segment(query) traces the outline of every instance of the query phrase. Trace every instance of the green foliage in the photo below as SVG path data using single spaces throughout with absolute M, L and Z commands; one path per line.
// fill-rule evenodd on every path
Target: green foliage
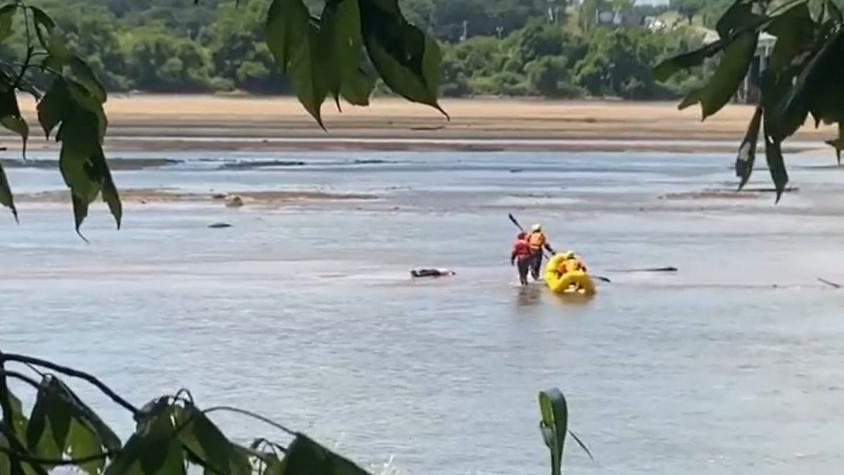
M 539 403 L 541 415 L 540 428 L 546 445 L 549 449 L 551 460 L 552 475 L 560 475 L 565 441 L 568 430 L 568 411 L 565 398 L 559 389 L 555 388 L 539 392 Z
M 679 71 L 700 65 L 708 58 L 719 55 L 719 66 L 703 87 L 693 92 L 681 104 L 681 108 L 700 101 L 704 118 L 716 113 L 729 101 L 746 75 L 760 34 L 764 31 L 777 39 L 767 68 L 760 81 L 761 97 L 757 112 L 752 118 L 745 138 L 740 146 L 736 164 L 736 174 L 741 180 L 739 189 L 746 184 L 752 172 L 756 141 L 761 127 L 766 150 L 766 159 L 779 200 L 788 182 L 788 176 L 782 154 L 782 143 L 795 133 L 810 114 L 817 124 L 838 124 L 839 137 L 826 142 L 836 149 L 837 158 L 844 143 L 841 133 L 844 116 L 844 94 L 840 85 L 844 79 L 844 64 L 840 60 L 844 50 L 844 22 L 838 4 L 830 0 L 797 0 L 772 4 L 764 0 L 735 0 L 715 24 L 720 37 L 717 42 L 667 60 L 655 68 L 655 75 L 667 77 Z
M 214 475 L 251 475 L 255 473 L 271 475 L 367 475 L 367 471 L 303 434 L 292 431 L 266 418 L 237 408 L 219 407 L 200 409 L 187 391 L 158 398 L 140 409 L 122 398 L 95 377 L 80 371 L 28 356 L 0 353 L 0 461 L 0 473 L 15 475 L 42 475 L 59 466 L 74 468 L 89 475 L 168 475 L 190 473 L 197 468 Z M 123 445 L 117 436 L 57 375 L 78 378 L 91 384 L 130 413 L 137 425 Z M 266 423 L 293 439 L 287 447 L 259 437 L 248 448 L 234 442 L 210 419 L 209 414 L 222 411 L 233 412 Z M 9 379 L 30 385 L 37 393 L 28 419 L 19 399 L 8 390 Z M 42 376 L 41 382 L 28 375 L 29 371 Z

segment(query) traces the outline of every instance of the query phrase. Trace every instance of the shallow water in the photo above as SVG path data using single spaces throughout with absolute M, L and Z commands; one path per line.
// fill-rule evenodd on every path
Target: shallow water
M 538 428 L 537 391 L 558 385 L 568 396 L 572 427 L 589 445 L 597 459 L 594 463 L 571 445 L 565 463 L 573 473 L 703 473 L 722 474 L 835 473 L 844 461 L 840 435 L 844 322 L 839 318 L 840 293 L 815 281 L 818 276 L 844 283 L 840 241 L 843 181 L 841 171 L 821 169 L 832 157 L 793 159 L 792 179 L 800 189 L 774 208 L 772 196 L 741 200 L 668 200 L 660 195 L 733 185 L 729 157 L 713 155 L 640 154 L 436 154 L 428 153 L 167 154 L 187 161 L 161 169 L 117 172 L 122 188 L 161 186 L 194 191 L 292 189 L 374 193 L 379 200 L 304 204 L 283 210 L 227 209 L 214 205 L 127 206 L 124 230 L 115 232 L 101 207 L 84 227 L 89 246 L 74 235 L 69 208 L 39 205 L 23 206 L 20 226 L 0 224 L 2 349 L 41 355 L 94 372 L 139 403 L 186 385 L 202 405 L 231 404 L 251 408 L 315 436 L 372 468 L 393 457 L 393 468 L 407 474 L 547 473 L 547 455 Z M 613 278 L 590 301 L 561 301 L 537 286 L 519 289 L 506 259 L 514 229 L 505 216 L 511 211 L 528 223 L 543 220 L 558 248 L 575 248 L 595 272 Z M 62 186 L 57 172 L 24 168 L 8 170 L 15 189 L 32 191 Z M 302 159 L 306 166 L 256 170 L 218 170 L 217 163 L 260 159 Z M 455 279 L 410 283 L 407 270 L 427 265 L 457 270 Z M 280 436 L 233 416 L 218 420 L 237 436 Z M 612 268 L 677 265 L 677 275 L 613 272 Z M 130 419 L 96 397 L 106 417 L 125 432 Z M 220 220 L 235 227 L 214 231 L 205 226 Z M 766 186 L 766 171 L 760 170 L 751 186 Z M 386 163 L 355 164 L 374 157 Z

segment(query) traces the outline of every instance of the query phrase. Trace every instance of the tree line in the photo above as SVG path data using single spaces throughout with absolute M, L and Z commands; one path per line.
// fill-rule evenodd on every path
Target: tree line
M 637 7 L 628 1 L 587 0 L 577 9 L 566 0 L 490 0 L 409 0 L 401 3 L 406 18 L 439 40 L 443 51 L 442 96 L 500 95 L 569 98 L 588 96 L 614 96 L 633 99 L 677 98 L 700 83 L 700 74 L 691 74 L 663 83 L 655 81 L 649 67 L 662 59 L 697 46 L 703 36 L 693 27 L 672 28 L 664 32 L 652 32 L 642 26 L 604 27 L 589 24 L 597 10 L 642 10 L 638 13 L 661 14 L 673 7 Z M 33 2 L 51 13 L 69 48 L 89 64 L 109 91 L 180 92 L 184 93 L 240 91 L 256 94 L 291 94 L 290 83 L 279 71 L 264 40 L 264 25 L 269 2 L 262 0 L 202 0 L 195 4 L 193 0 L 41 0 Z M 20 55 L 25 47 L 19 34 L 0 47 L 0 56 Z M 387 90 L 380 84 L 376 91 L 384 94 Z M 315 1 L 311 12 L 319 11 Z

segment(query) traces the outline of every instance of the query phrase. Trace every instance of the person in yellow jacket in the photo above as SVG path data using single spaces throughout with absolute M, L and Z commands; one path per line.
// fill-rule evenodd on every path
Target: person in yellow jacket
M 577 271 L 589 272 L 585 264 L 580 257 L 576 255 L 571 251 L 567 251 L 563 254 L 563 258 L 557 268 L 557 271 L 562 275 L 568 272 Z
M 535 282 L 539 279 L 543 258 L 543 248 L 552 254 L 554 254 L 554 250 L 550 245 L 547 238 L 544 233 L 541 224 L 534 224 L 531 229 L 531 232 L 527 235 L 527 240 L 531 250 L 531 274 Z

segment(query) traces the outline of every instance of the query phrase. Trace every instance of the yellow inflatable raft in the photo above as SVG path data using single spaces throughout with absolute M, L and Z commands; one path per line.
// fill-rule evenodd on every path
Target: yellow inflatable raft
M 580 270 L 569 270 L 563 273 L 560 272 L 560 268 L 563 263 L 565 256 L 562 254 L 557 254 L 548 261 L 545 271 L 545 281 L 551 291 L 558 294 L 577 293 L 584 295 L 595 295 L 595 287 L 587 272 Z

